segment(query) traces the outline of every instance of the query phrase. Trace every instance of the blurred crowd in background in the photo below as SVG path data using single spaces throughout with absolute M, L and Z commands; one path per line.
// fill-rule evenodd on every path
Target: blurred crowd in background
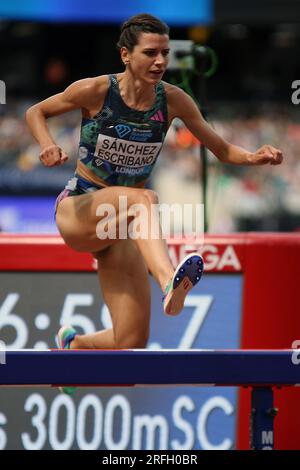
M 283 105 L 270 105 L 265 109 L 258 110 L 257 114 L 247 117 L 240 114 L 236 105 L 235 117 L 226 117 L 226 108 L 231 116 L 234 110 L 230 103 L 220 103 L 221 113 L 209 116 L 210 123 L 220 135 L 230 142 L 254 151 L 265 143 L 269 143 L 283 150 L 286 159 L 281 166 L 245 167 L 221 164 L 213 155 L 208 152 L 208 214 L 209 230 L 213 232 L 230 232 L 238 230 L 300 230 L 300 162 L 299 155 L 300 133 L 300 123 L 293 119 Z M 25 101 L 9 105 L 10 113 L 4 112 L 0 117 L 0 195 L 29 196 L 56 196 L 75 170 L 80 128 L 80 113 L 75 111 L 49 120 L 50 129 L 56 141 L 69 155 L 69 160 L 63 167 L 47 168 L 43 167 L 38 159 L 39 147 L 33 140 L 27 128 L 24 118 L 24 113 L 30 103 Z M 202 167 L 200 163 L 199 144 L 180 121 L 176 119 L 170 129 L 152 179 L 148 184 L 159 193 L 161 202 L 170 203 L 198 203 L 202 201 Z M 9 221 L 6 228 L 2 213 L 2 229 L 9 229 Z
M 222 164 L 208 152 L 208 231 L 216 233 L 253 230 L 264 231 L 300 231 L 300 113 L 297 106 L 291 103 L 291 82 L 300 77 L 293 52 L 299 51 L 300 37 L 295 27 L 261 28 L 250 28 L 240 25 L 225 26 L 208 35 L 208 30 L 199 29 L 195 39 L 202 40 L 214 48 L 219 58 L 219 64 L 213 77 L 206 80 L 205 113 L 207 119 L 217 132 L 230 142 L 253 152 L 265 143 L 282 149 L 285 158 L 282 166 L 245 167 Z M 5 76 L 8 87 L 7 105 L 0 105 L 0 231 L 24 231 L 56 232 L 52 210 L 55 198 L 72 175 L 76 165 L 80 128 L 80 112 L 72 112 L 49 120 L 50 129 L 56 141 L 69 156 L 69 161 L 61 167 L 45 168 L 38 162 L 39 148 L 30 134 L 24 118 L 25 111 L 33 103 L 62 90 L 74 80 L 97 74 L 121 71 L 118 55 L 114 48 L 118 35 L 118 27 L 106 27 L 102 42 L 99 37 L 92 50 L 93 62 L 81 52 L 76 54 L 67 43 L 60 54 L 53 54 L 53 44 L 46 39 L 48 30 L 50 39 L 55 36 L 57 41 L 62 41 L 63 26 L 47 25 L 38 29 L 33 25 L 6 23 L 3 27 L 6 32 L 6 41 L 14 46 L 16 70 L 10 65 L 11 55 L 4 56 L 10 75 Z M 198 142 L 177 119 L 169 131 L 152 179 L 149 185 L 159 193 L 161 203 L 201 203 L 203 178 Z M 30 219 L 18 222 L 20 215 L 14 206 L 15 198 L 25 214 L 25 201 L 30 200 Z M 171 37 L 186 38 L 192 32 L 178 27 Z M 98 69 L 96 58 L 103 53 L 105 58 L 104 46 L 111 54 L 110 61 L 100 60 Z M 190 80 L 196 97 L 199 86 L 199 76 Z M 89 28 L 89 37 L 96 37 L 96 33 Z M 43 46 L 37 39 L 44 41 L 45 55 L 41 53 Z M 62 52 L 69 50 L 69 56 Z M 19 42 L 23 38 L 22 49 Z M 77 38 L 73 28 L 72 35 Z

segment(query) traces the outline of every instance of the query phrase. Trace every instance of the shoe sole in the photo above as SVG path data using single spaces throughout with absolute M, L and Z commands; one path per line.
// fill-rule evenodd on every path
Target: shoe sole
M 200 280 L 203 273 L 203 258 L 198 254 L 188 254 L 181 262 L 174 274 L 173 279 L 173 284 L 167 296 L 164 308 L 166 315 L 171 316 L 176 316 L 183 310 L 185 298 L 188 293 Z

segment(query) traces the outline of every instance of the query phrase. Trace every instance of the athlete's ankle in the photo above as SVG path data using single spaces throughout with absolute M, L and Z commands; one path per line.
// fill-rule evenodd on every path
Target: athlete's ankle
M 160 282 L 160 286 L 162 291 L 165 292 L 166 289 L 170 282 L 172 278 L 174 273 L 169 274 L 171 275 L 165 276 L 162 278 L 161 278 Z

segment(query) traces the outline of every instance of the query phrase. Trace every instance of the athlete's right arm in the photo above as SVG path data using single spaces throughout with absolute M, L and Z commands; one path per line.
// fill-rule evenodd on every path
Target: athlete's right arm
M 55 142 L 50 133 L 46 122 L 47 118 L 65 113 L 75 109 L 89 109 L 90 105 L 95 98 L 95 94 L 99 89 L 99 82 L 94 78 L 87 78 L 73 83 L 61 93 L 52 96 L 34 105 L 27 110 L 26 115 L 27 122 L 32 134 L 41 147 L 40 159 L 43 164 L 50 167 L 63 164 L 68 158 L 66 154 Z

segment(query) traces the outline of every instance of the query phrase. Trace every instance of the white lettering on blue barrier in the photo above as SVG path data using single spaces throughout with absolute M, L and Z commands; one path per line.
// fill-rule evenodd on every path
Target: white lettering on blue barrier
M 262 431 L 262 444 L 273 445 L 273 431 Z

